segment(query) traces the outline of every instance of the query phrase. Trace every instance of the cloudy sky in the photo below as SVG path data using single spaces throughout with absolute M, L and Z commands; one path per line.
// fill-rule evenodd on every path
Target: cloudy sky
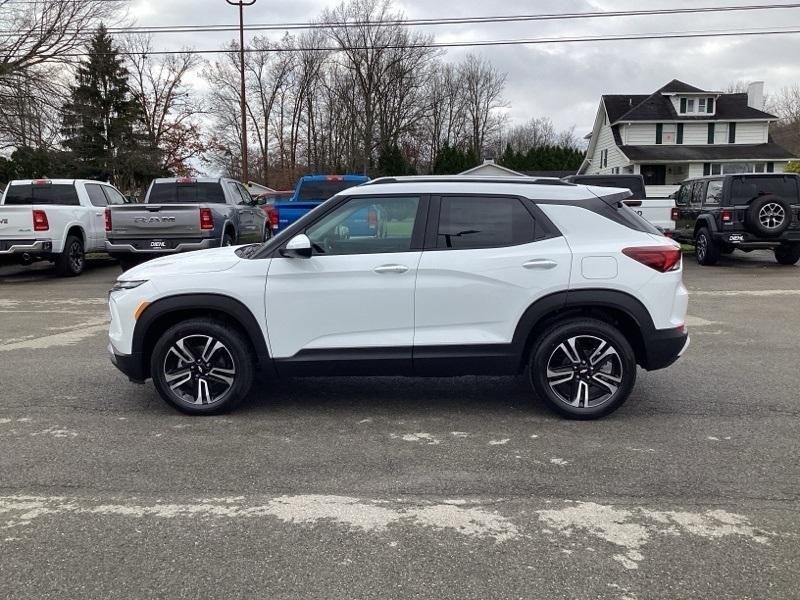
M 505 96 L 511 120 L 522 121 L 532 117 L 550 117 L 560 129 L 575 125 L 580 136 L 591 129 L 601 93 L 650 93 L 674 77 L 704 89 L 722 89 L 735 80 L 765 80 L 768 91 L 800 83 L 800 33 L 777 36 L 606 42 L 448 49 L 445 60 L 456 60 L 468 52 L 480 52 L 508 75 Z M 800 8 L 749 12 L 593 19 L 429 27 L 424 29 L 439 41 L 456 41 L 682 31 L 800 27 Z M 615 0 L 506 0 L 495 3 L 475 0 L 396 0 L 395 6 L 410 18 L 429 18 L 508 15 L 761 4 L 792 4 L 787 0 Z M 238 11 L 223 0 L 131 0 L 130 16 L 137 25 L 238 24 Z M 337 2 L 318 0 L 260 0 L 246 10 L 246 23 L 306 22 Z M 236 34 L 156 34 L 153 45 L 159 49 L 215 49 Z M 271 32 L 276 39 L 283 33 Z

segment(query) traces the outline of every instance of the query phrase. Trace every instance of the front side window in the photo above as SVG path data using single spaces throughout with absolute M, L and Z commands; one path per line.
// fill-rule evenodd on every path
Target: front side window
M 342 204 L 309 227 L 305 232 L 311 241 L 314 255 L 349 255 L 406 252 L 411 251 L 411 242 L 420 200 L 416 195 L 406 197 L 354 197 Z
M 103 186 L 102 188 L 105 193 L 107 200 L 108 205 L 119 205 L 126 204 L 126 200 L 124 196 L 118 191 L 114 188 L 109 186 Z
M 518 198 L 502 197 L 442 197 L 437 238 L 437 248 L 458 249 L 488 248 L 518 245 L 533 242 L 535 238 L 535 220 Z

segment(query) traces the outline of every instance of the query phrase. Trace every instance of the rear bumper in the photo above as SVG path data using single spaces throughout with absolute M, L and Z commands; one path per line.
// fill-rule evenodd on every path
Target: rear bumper
M 0 255 L 6 256 L 10 255 L 27 253 L 32 254 L 44 254 L 51 253 L 53 248 L 53 243 L 49 240 L 38 240 L 34 241 L 28 240 L 5 240 L 0 247 Z
M 112 364 L 119 370 L 128 377 L 131 382 L 138 383 L 144 383 L 146 379 L 143 367 L 142 357 L 137 354 L 126 355 L 118 353 L 111 343 L 108 347 Z
M 641 366 L 650 371 L 666 368 L 676 362 L 688 348 L 690 343 L 690 338 L 684 327 L 680 329 L 657 330 L 647 339 L 645 339 L 645 363 Z
M 198 250 L 214 248 L 219 246 L 219 240 L 213 238 L 209 238 L 196 242 L 183 242 L 178 244 L 173 248 L 139 248 L 130 243 L 123 242 L 105 241 L 105 250 L 110 254 L 130 254 L 153 255 L 170 254 Z
M 755 249 L 764 249 L 773 248 L 779 245 L 787 243 L 800 243 L 800 230 L 791 229 L 776 237 L 770 238 L 757 236 L 745 231 L 728 231 L 716 232 L 712 234 L 713 240 L 729 244 L 736 247 Z

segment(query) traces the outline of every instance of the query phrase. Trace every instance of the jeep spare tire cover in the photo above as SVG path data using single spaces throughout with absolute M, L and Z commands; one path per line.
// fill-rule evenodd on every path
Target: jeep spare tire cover
M 764 195 L 751 201 L 745 214 L 745 223 L 748 230 L 755 235 L 766 237 L 776 237 L 783 233 L 791 224 L 792 215 L 789 203 L 782 198 L 772 195 Z

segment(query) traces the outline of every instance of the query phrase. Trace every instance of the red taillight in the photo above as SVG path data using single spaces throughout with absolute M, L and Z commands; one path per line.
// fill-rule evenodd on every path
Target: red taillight
M 733 211 L 729 210 L 722 210 L 721 213 L 721 219 L 723 223 L 731 223 L 733 220 Z
M 196 179 L 192 177 L 180 177 L 177 179 L 177 183 L 182 184 L 192 184 L 196 182 Z
M 201 230 L 209 230 L 213 229 L 214 225 L 213 216 L 211 209 L 207 208 L 200 208 L 200 226 Z
M 679 216 L 679 210 L 676 206 L 671 209 L 671 217 L 670 217 L 672 221 L 677 221 Z
M 53 183 L 49 180 L 45 179 L 38 179 L 32 181 L 32 185 L 37 186 L 47 186 Z
M 371 207 L 368 212 L 368 227 L 371 229 L 376 229 L 378 220 L 377 210 Z
M 272 229 L 278 229 L 279 223 L 279 209 L 273 206 L 270 212 L 268 213 L 270 225 Z
M 326 181 L 342 181 L 344 180 L 343 176 L 326 176 Z
M 653 247 L 634 247 L 622 249 L 623 254 L 653 269 L 663 273 L 678 269 L 680 265 L 681 255 L 680 249 L 670 246 L 655 246 Z
M 48 219 L 46 213 L 42 210 L 38 210 L 34 209 L 32 212 L 33 219 L 34 231 L 49 231 L 49 224 Z
M 109 232 L 110 231 L 112 230 L 112 218 L 110 208 L 106 208 L 105 211 L 105 231 Z

